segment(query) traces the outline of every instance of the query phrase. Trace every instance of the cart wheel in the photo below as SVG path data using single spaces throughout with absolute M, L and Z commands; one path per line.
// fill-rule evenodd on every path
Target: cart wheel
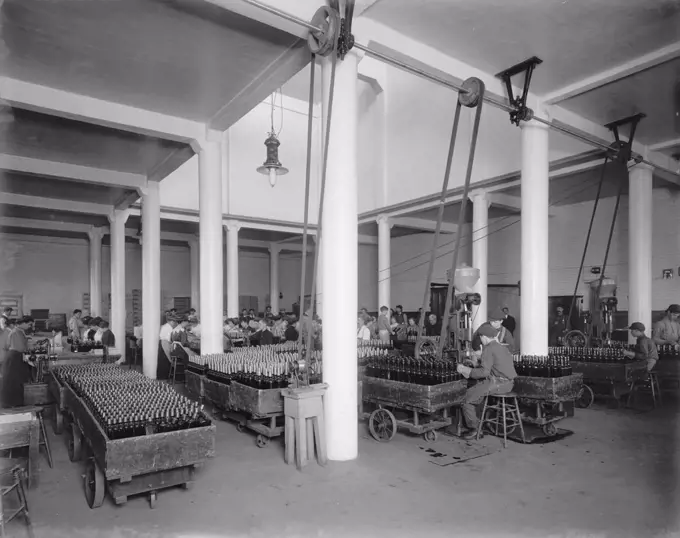
M 437 432 L 434 430 L 428 430 L 430 431 L 426 431 L 423 435 L 425 441 L 430 442 L 435 442 L 437 439 Z
M 90 460 L 87 465 L 85 479 L 85 493 L 88 506 L 92 509 L 101 507 L 105 496 L 105 477 L 99 468 L 93 460 Z
M 63 431 L 63 421 L 64 421 L 62 412 L 57 408 L 56 410 L 55 408 L 55 419 L 53 423 L 53 430 L 55 434 L 60 435 Z
M 156 492 L 151 492 L 149 498 L 150 508 L 153 509 L 155 508 L 157 499 L 157 495 Z
M 557 429 L 554 423 L 546 423 L 542 428 L 543 433 L 548 436 L 552 436 L 556 435 L 557 431 Z
M 240 423 L 236 423 L 236 428 L 238 432 L 243 432 L 245 428 L 245 426 L 244 424 L 239 422 Z
M 373 411 L 369 418 L 369 430 L 373 438 L 379 442 L 388 442 L 392 440 L 396 434 L 397 430 L 397 423 L 393 414 L 387 409 L 380 408 Z
M 262 448 L 267 447 L 270 441 L 271 440 L 267 437 L 263 435 L 259 434 L 256 439 L 256 443 L 258 447 Z
M 78 426 L 72 423 L 71 428 L 71 435 L 68 442 L 68 452 L 69 460 L 72 462 L 80 461 L 81 457 L 81 436 Z
M 577 397 L 576 403 L 579 408 L 587 409 L 593 404 L 594 400 L 594 393 L 592 389 L 587 385 L 583 385 Z

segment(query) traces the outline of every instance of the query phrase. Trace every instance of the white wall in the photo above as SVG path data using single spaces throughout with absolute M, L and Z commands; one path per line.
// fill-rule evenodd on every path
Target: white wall
M 0 234 L 0 240 L 5 248 L 9 245 L 17 245 L 17 251 L 11 264 L 6 261 L 0 269 L 0 294 L 23 294 L 24 310 L 47 308 L 53 313 L 67 313 L 82 306 L 82 294 L 89 292 L 88 245 L 85 240 L 31 237 Z M 161 286 L 164 296 L 191 296 L 189 248 L 163 246 L 161 253 Z M 241 251 L 239 257 L 239 275 L 240 295 L 253 295 L 258 297 L 260 308 L 264 309 L 269 299 L 269 255 Z M 359 250 L 359 301 L 369 301 L 371 306 L 377 302 L 377 248 L 369 245 L 360 245 Z M 301 258 L 295 254 L 284 254 L 280 260 L 279 287 L 284 296 L 279 304 L 289 310 L 299 296 Z M 141 289 L 141 247 L 128 244 L 126 251 L 126 290 Z M 110 249 L 105 245 L 102 250 L 102 293 L 105 298 L 110 290 Z M 308 256 L 307 293 L 311 290 L 313 256 Z

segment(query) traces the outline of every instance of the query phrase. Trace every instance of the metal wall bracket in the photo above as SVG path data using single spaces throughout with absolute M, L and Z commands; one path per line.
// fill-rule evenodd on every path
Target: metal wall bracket
M 340 29 L 338 38 L 337 49 L 338 58 L 343 60 L 345 56 L 353 47 L 355 42 L 351 30 L 355 0 L 346 0 L 344 3 L 344 17 L 341 18 L 340 25 Z M 341 13 L 340 4 L 339 0 L 331 0 L 330 4 L 332 8 Z
M 518 126 L 521 121 L 530 121 L 533 117 L 533 111 L 525 105 L 528 97 L 532 74 L 536 66 L 542 63 L 542 60 L 534 56 L 497 74 L 496 77 L 501 79 L 505 83 L 508 98 L 512 106 L 516 107 L 516 110 L 510 112 L 510 121 Z M 525 75 L 523 90 L 521 95 L 515 96 L 513 90 L 511 81 L 512 77 L 522 73 L 526 74 Z
M 620 163 L 627 164 L 632 155 L 632 147 L 638 123 L 647 116 L 643 113 L 640 113 L 606 124 L 605 127 L 612 131 L 615 137 L 615 140 L 610 147 L 614 150 L 611 156 L 612 160 Z M 620 138 L 619 128 L 630 124 L 630 132 L 628 141 L 622 141 Z

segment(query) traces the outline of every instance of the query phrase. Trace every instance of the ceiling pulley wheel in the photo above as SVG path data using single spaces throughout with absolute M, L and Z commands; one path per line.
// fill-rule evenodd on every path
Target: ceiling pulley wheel
M 339 28 L 339 15 L 337 11 L 327 6 L 321 6 L 312 17 L 311 24 L 321 30 L 311 30 L 308 36 L 308 47 L 313 54 L 321 56 L 326 56 L 331 53 L 334 48 L 337 39 Z
M 462 91 L 459 92 L 458 97 L 459 103 L 463 106 L 470 108 L 476 107 L 479 103 L 484 91 L 484 83 L 478 78 L 472 77 L 465 80 L 462 85 Z

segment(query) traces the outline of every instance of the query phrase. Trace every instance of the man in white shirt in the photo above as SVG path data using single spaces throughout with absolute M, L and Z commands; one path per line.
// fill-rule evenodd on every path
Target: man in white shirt
M 12 307 L 5 307 L 3 310 L 2 316 L 0 316 L 0 331 L 4 330 L 8 324 L 10 318 L 12 313 Z
M 81 331 L 83 327 L 83 324 L 81 320 L 82 312 L 80 309 L 75 309 L 72 316 L 69 320 L 68 325 L 68 336 L 74 339 L 80 339 L 81 335 Z
M 157 379 L 167 379 L 170 370 L 171 356 L 171 343 L 173 331 L 178 326 L 178 320 L 173 317 L 168 317 L 165 324 L 161 327 L 159 337 L 159 344 L 163 353 L 159 352 L 157 367 Z

